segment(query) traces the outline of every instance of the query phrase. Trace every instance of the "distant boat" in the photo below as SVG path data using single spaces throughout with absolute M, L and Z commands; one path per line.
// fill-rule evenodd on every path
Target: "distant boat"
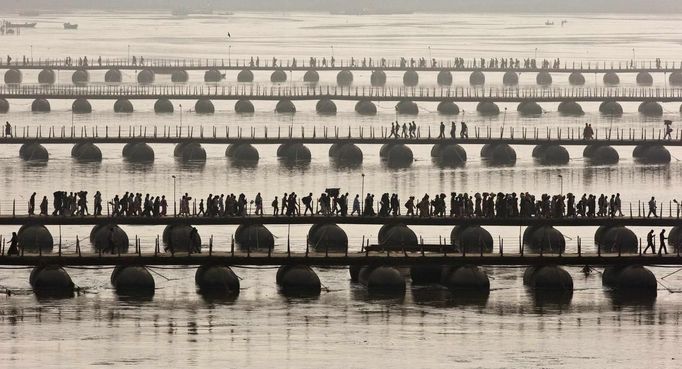
M 545 22 L 546 27 L 547 26 L 551 26 L 554 25 L 554 22 L 552 22 L 548 20 L 548 21 Z
M 15 23 L 7 22 L 6 24 L 8 28 L 36 28 L 34 27 L 38 24 L 36 22 L 28 23 L 29 22 L 23 23 Z
M 63 24 L 65 30 L 76 30 L 78 28 L 78 24 L 72 24 L 67 22 Z

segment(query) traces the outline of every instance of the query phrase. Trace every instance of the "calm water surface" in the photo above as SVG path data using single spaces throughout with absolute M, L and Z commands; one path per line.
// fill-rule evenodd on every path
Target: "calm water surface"
M 81 291 L 74 299 L 38 300 L 30 291 L 27 268 L 0 268 L 0 289 L 12 292 L 0 295 L 0 361 L 3 367 L 83 367 L 89 365 L 159 367 L 293 367 L 297 368 L 436 367 L 600 367 L 604 368 L 679 367 L 679 329 L 682 277 L 676 268 L 652 268 L 660 282 L 657 299 L 637 302 L 620 299 L 602 288 L 599 269 L 586 276 L 579 268 L 568 268 L 576 283 L 573 296 L 556 300 L 533 295 L 522 286 L 523 268 L 488 268 L 492 289 L 489 296 L 473 299 L 453 295 L 438 287 L 410 287 L 403 299 L 374 299 L 350 282 L 347 269 L 316 269 L 325 289 L 316 299 L 289 299 L 277 293 L 274 268 L 235 268 L 243 286 L 239 297 L 229 300 L 206 300 L 195 292 L 193 268 L 152 268 L 157 287 L 154 299 L 129 301 L 117 297 L 109 284 L 110 268 L 66 268 Z M 126 57 L 129 44 L 132 54 L 150 57 L 247 58 L 252 55 L 305 58 L 310 55 L 343 58 L 354 56 L 395 57 L 403 56 L 428 57 L 531 57 L 537 48 L 538 58 L 559 57 L 567 61 L 630 60 L 634 51 L 636 59 L 678 59 L 681 16 L 425 14 L 373 17 L 293 13 L 239 13 L 232 16 L 200 16 L 179 20 L 160 13 L 81 13 L 38 16 L 38 28 L 2 38 L 3 53 L 37 58 L 72 56 Z M 173 196 L 172 174 L 178 176 L 177 189 L 203 198 L 209 193 L 264 193 L 267 200 L 284 192 L 308 193 L 339 186 L 351 193 L 360 192 L 364 172 L 366 192 L 399 192 L 403 197 L 438 192 L 516 191 L 555 192 L 563 184 L 565 192 L 621 193 L 627 206 L 655 194 L 665 205 L 679 197 L 682 149 L 671 149 L 674 159 L 671 165 L 648 167 L 633 162 L 630 147 L 617 148 L 622 159 L 617 166 L 595 167 L 583 162 L 580 147 L 570 147 L 571 163 L 560 167 L 544 167 L 532 162 L 531 147 L 517 147 L 518 163 L 510 168 L 492 168 L 478 158 L 479 146 L 466 146 L 469 158 L 465 168 L 444 169 L 432 164 L 428 147 L 413 147 L 416 161 L 409 169 L 391 170 L 380 162 L 377 146 L 363 145 L 364 163 L 359 169 L 337 169 L 329 162 L 326 145 L 313 146 L 311 164 L 292 168 L 277 161 L 274 146 L 257 146 L 262 158 L 255 168 L 237 168 L 224 157 L 225 146 L 207 145 L 208 160 L 201 166 L 185 166 L 173 160 L 171 145 L 153 145 L 157 159 L 148 167 L 122 162 L 119 145 L 102 145 L 103 163 L 83 164 L 72 161 L 67 145 L 47 145 L 51 160 L 39 166 L 18 160 L 18 146 L 6 145 L 0 151 L 1 213 L 9 213 L 13 198 L 22 209 L 32 190 L 45 195 L 57 189 L 101 191 L 108 196 L 130 190 Z M 353 113 L 353 102 L 339 102 L 337 116 L 321 117 L 314 113 L 314 102 L 300 102 L 295 116 L 272 114 L 276 102 L 257 102 L 254 116 L 235 115 L 231 102 L 215 102 L 217 113 L 206 117 L 192 112 L 194 101 L 176 102 L 176 114 L 154 115 L 151 101 L 134 101 L 136 112 L 127 116 L 112 113 L 112 101 L 93 101 L 93 114 L 72 116 L 69 101 L 51 101 L 53 113 L 30 114 L 30 101 L 10 100 L 11 112 L 4 117 L 18 127 L 35 126 L 116 127 L 193 126 L 265 129 L 336 126 L 343 130 L 385 126 L 395 117 L 393 103 L 380 103 L 377 117 L 361 117 Z M 659 129 L 660 119 L 646 119 L 637 114 L 637 104 L 623 104 L 626 114 L 619 119 L 599 116 L 596 104 L 582 104 L 587 114 L 579 119 L 558 116 L 555 104 L 542 104 L 547 113 L 539 118 L 518 117 L 515 104 L 502 105 L 508 112 L 492 119 L 476 116 L 474 104 L 462 104 L 462 116 L 473 127 L 550 127 L 576 128 L 590 121 L 596 129 Z M 435 131 L 441 119 L 433 103 L 422 103 L 417 120 L 422 132 Z M 61 235 L 67 251 L 73 251 L 75 237 L 82 239 L 90 232 L 88 227 L 49 227 L 54 236 Z M 205 241 L 212 234 L 217 248 L 226 249 L 235 227 L 198 227 Z M 359 249 L 363 236 L 374 240 L 379 227 L 345 226 L 352 249 Z M 590 245 L 595 227 L 562 228 L 570 249 L 575 249 L 578 236 Z M 130 236 L 138 235 L 149 250 L 162 227 L 123 227 Z M 427 243 L 450 236 L 445 227 L 414 227 Z M 518 239 L 519 229 L 490 227 L 495 239 L 511 246 Z M 302 250 L 307 228 L 291 228 L 293 248 Z M 287 226 L 272 226 L 279 250 L 286 246 Z M 679 120 L 679 104 L 663 104 L 666 118 Z M 544 27 L 545 19 L 568 19 L 565 27 Z M 434 87 L 436 73 L 420 75 L 423 86 Z M 369 73 L 355 73 L 356 86 L 368 85 Z M 455 73 L 455 85 L 468 86 L 468 73 Z M 269 85 L 269 72 L 256 72 L 256 83 Z M 534 74 L 521 74 L 521 86 L 534 86 Z M 335 73 L 323 72 L 321 84 L 335 84 Z M 501 74 L 488 74 L 488 85 L 501 86 Z M 403 75 L 389 72 L 389 85 L 400 85 Z M 554 86 L 568 87 L 566 75 L 556 74 Z M 621 75 L 622 86 L 635 86 L 634 75 Z M 586 76 L 589 87 L 601 86 L 601 76 Z M 79 23 L 77 32 L 63 31 L 62 22 Z M 303 73 L 294 73 L 286 84 L 302 84 Z M 23 74 L 26 83 L 36 82 L 38 71 Z M 655 74 L 655 85 L 665 87 L 666 76 Z M 92 72 L 92 83 L 101 83 L 104 72 Z M 200 83 L 202 72 L 191 72 L 190 83 Z M 237 72 L 228 72 L 224 84 L 235 83 Z M 135 81 L 134 71 L 124 73 L 124 83 Z M 15 228 L 0 226 L 0 233 L 8 237 Z M 60 73 L 60 83 L 70 83 L 70 74 Z M 155 83 L 169 83 L 169 76 L 160 75 Z M 641 238 L 648 229 L 632 228 Z

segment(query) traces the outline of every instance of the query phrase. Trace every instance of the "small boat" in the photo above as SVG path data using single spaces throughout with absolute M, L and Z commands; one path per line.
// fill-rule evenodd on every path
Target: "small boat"
M 30 22 L 22 23 L 16 23 L 6 22 L 7 28 L 36 28 L 34 27 L 38 24 L 36 22 L 28 23 Z
M 78 24 L 72 24 L 67 22 L 63 24 L 65 30 L 76 30 L 78 28 Z
M 545 25 L 548 26 L 553 26 L 554 24 L 554 22 L 552 22 L 548 20 L 548 21 L 545 22 Z

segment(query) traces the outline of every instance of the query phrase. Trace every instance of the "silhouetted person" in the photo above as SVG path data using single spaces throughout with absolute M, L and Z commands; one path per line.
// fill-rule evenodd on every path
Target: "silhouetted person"
M 48 200 L 46 196 L 44 196 L 40 205 L 40 215 L 48 216 Z
M 440 124 L 439 133 L 438 139 L 439 138 L 445 138 L 445 125 L 442 121 Z
M 666 230 L 664 229 L 663 228 L 659 235 L 659 242 L 660 242 L 658 254 L 660 256 L 663 254 L 661 253 L 667 254 L 667 250 L 665 240 L 667 239 L 665 236 L 665 234 Z
M 28 212 L 29 216 L 32 215 L 34 215 L 35 209 L 35 200 L 36 192 L 34 192 L 30 197 L 28 205 Z
M 19 255 L 18 242 L 18 237 L 16 233 L 17 232 L 13 232 L 10 241 L 10 245 L 7 252 L 8 256 L 15 255 Z
M 468 138 L 468 127 L 464 121 L 461 122 L 461 127 L 460 138 Z
M 454 139 L 456 138 L 456 134 L 457 130 L 455 122 L 451 122 L 451 126 L 450 135 L 452 139 Z
M 654 253 L 655 255 L 656 251 L 654 241 L 655 234 L 653 228 L 647 235 L 647 245 L 643 252 L 643 254 L 647 254 L 646 253 L 650 248 L 653 255 Z
M 273 215 L 276 216 L 279 214 L 279 201 L 277 196 L 276 195 L 272 203 L 273 211 Z
M 647 217 L 648 219 L 653 213 L 654 218 L 658 217 L 656 211 L 657 211 L 657 207 L 655 198 L 653 197 L 652 196 L 650 200 L 648 203 L 649 207 L 649 211 Z
M 5 129 L 5 136 L 9 137 L 13 137 L 12 131 L 12 127 L 10 123 L 7 121 L 6 120 Z

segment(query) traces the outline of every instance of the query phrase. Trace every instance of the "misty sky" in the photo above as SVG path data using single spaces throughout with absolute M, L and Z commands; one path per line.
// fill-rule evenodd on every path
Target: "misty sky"
M 643 13 L 682 13 L 682 0 L 511 0 L 345 0 L 341 1 L 323 0 L 214 0 L 210 1 L 200 0 L 4 0 L 3 3 L 18 9 L 154 9 L 164 10 L 183 7 L 191 9 L 196 8 L 209 8 L 217 10 L 287 10 L 294 11 L 298 10 L 321 11 L 369 8 L 420 11 L 440 11 L 463 12 L 471 11 L 484 12 L 620 12 Z

